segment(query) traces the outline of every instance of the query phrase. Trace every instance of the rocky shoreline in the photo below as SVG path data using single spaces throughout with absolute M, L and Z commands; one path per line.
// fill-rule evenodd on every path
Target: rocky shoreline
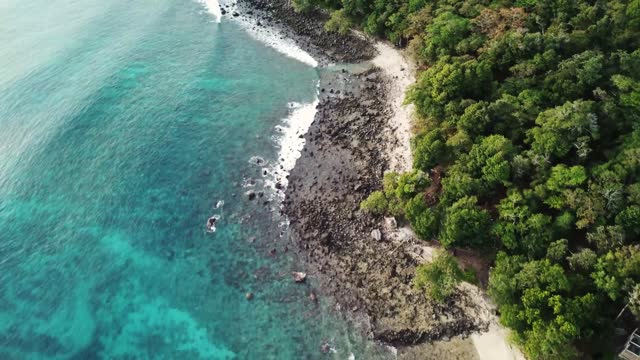
M 254 27 L 262 27 L 266 29 L 275 29 L 279 35 L 294 40 L 296 44 L 312 55 L 322 66 L 332 63 L 356 63 L 371 59 L 376 53 L 370 41 L 363 37 L 351 34 L 345 35 L 325 31 L 323 26 L 328 19 L 328 15 L 321 11 L 316 10 L 306 13 L 297 13 L 291 6 L 289 0 L 237 0 L 234 4 L 221 7 L 224 14 L 229 14 L 234 17 L 248 17 L 256 21 Z
M 259 26 L 276 27 L 325 64 L 334 62 L 360 64 L 340 71 L 321 71 L 321 86 L 316 116 L 305 138 L 305 149 L 290 174 L 283 209 L 289 220 L 298 255 L 306 261 L 320 288 L 320 293 L 334 298 L 344 313 L 368 319 L 370 335 L 375 339 L 397 347 L 411 346 L 436 340 L 448 340 L 457 336 L 465 338 L 473 332 L 488 328 L 491 309 L 478 305 L 481 295 L 477 290 L 459 291 L 444 304 L 431 302 L 411 285 L 416 265 L 429 259 L 430 249 L 407 229 L 398 226 L 395 220 L 370 215 L 359 210 L 359 204 L 373 191 L 381 188 L 384 173 L 390 169 L 390 157 L 399 143 L 392 130 L 396 99 L 390 93 L 395 80 L 369 62 L 376 54 L 374 42 L 356 34 L 341 35 L 324 31 L 323 25 L 328 15 L 318 11 L 308 14 L 299 14 L 293 11 L 287 0 L 240 0 L 238 4 L 242 10 L 233 16 L 252 16 L 257 18 Z
M 363 313 L 370 321 L 373 338 L 395 346 L 415 345 L 423 342 L 469 334 L 480 327 L 475 313 L 468 311 L 475 303 L 460 293 L 443 305 L 429 302 L 422 293 L 414 289 L 411 283 L 415 269 L 421 259 L 421 248 L 418 242 L 398 231 L 394 220 L 370 215 L 359 210 L 359 205 L 373 190 L 381 188 L 383 175 L 388 166 L 387 156 L 391 142 L 385 130 L 391 115 L 386 94 L 388 83 L 379 69 L 372 69 L 359 73 L 345 73 L 340 80 L 341 88 L 332 94 L 322 93 L 316 117 L 306 137 L 305 150 L 290 175 L 284 206 L 284 210 L 290 221 L 294 239 L 301 256 L 318 271 L 322 290 L 335 297 L 344 310 Z

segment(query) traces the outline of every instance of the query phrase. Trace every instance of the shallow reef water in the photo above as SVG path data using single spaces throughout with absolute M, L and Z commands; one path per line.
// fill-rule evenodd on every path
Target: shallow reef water
M 200 2 L 190 0 L 28 1 L 9 0 L 0 5 L 0 181 L 0 359 L 334 359 L 387 357 L 384 349 L 366 339 L 324 299 L 318 305 L 308 299 L 314 283 L 294 284 L 289 273 L 304 266 L 283 249 L 288 237 L 270 179 L 264 178 L 264 167 L 248 161 L 256 155 L 272 166 L 280 161 L 280 129 L 295 110 L 289 104 L 313 104 L 316 99 L 318 70 L 262 44 L 230 19 L 215 20 Z M 207 233 L 205 225 L 210 216 L 219 215 L 216 233 Z M 335 352 L 323 355 L 319 350 L 323 342 L 330 342 Z M 248 189 L 264 195 L 251 202 L 244 195 Z M 276 256 L 268 255 L 276 247 Z

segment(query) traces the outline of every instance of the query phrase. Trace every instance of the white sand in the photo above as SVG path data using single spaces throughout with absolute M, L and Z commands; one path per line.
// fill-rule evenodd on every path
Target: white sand
M 507 330 L 496 323 L 492 323 L 489 328 L 488 332 L 481 333 L 472 335 L 471 338 L 481 360 L 525 360 L 524 355 L 516 348 L 507 342 Z
M 508 330 L 501 326 L 496 315 L 496 308 L 494 304 L 482 290 L 475 286 L 465 282 L 458 287 L 473 299 L 475 310 L 475 316 L 490 324 L 488 331 L 479 333 L 473 333 L 470 337 L 480 360 L 526 360 L 522 353 L 514 346 L 509 343 L 508 338 Z
M 405 93 L 409 86 L 415 82 L 415 69 L 411 62 L 406 59 L 401 52 L 388 43 L 382 42 L 376 42 L 376 48 L 380 54 L 371 61 L 376 65 L 381 68 L 392 81 L 389 95 L 392 100 L 392 110 L 394 114 L 391 119 L 391 127 L 394 135 L 398 141 L 396 145 L 391 147 L 390 162 L 390 171 L 405 172 L 411 170 L 413 161 L 410 147 L 411 129 L 411 120 L 414 109 L 414 105 L 403 105 Z

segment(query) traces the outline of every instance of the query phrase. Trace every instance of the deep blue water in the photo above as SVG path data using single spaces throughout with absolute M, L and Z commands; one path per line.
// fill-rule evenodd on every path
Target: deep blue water
M 357 360 L 383 356 L 380 347 L 367 341 L 331 310 L 330 300 L 315 306 L 307 297 L 312 285 L 293 285 L 289 273 L 304 266 L 282 250 L 287 241 L 274 203 L 262 205 L 272 194 L 263 185 L 262 168 L 248 161 L 257 155 L 274 165 L 279 153 L 277 128 L 289 115 L 291 102 L 306 104 L 315 101 L 318 70 L 281 54 L 250 37 L 238 24 L 226 19 L 216 24 L 200 3 L 189 0 L 0 0 L 0 359 L 299 359 L 320 358 L 347 359 L 352 352 Z M 253 178 L 255 191 L 266 191 L 265 198 L 250 203 L 243 195 Z M 216 233 L 206 233 L 204 223 L 211 214 L 221 215 Z M 337 352 L 325 355 L 318 350 L 324 339 L 328 339 Z M 275 258 L 267 255 L 271 247 L 280 250 Z M 254 292 L 254 300 L 245 300 L 246 292 Z M 226 202 L 221 209 L 214 209 L 219 200 Z

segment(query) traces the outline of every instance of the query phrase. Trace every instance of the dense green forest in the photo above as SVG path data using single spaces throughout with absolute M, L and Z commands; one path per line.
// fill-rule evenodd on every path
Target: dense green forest
M 496 258 L 487 289 L 498 305 L 503 323 L 513 330 L 515 340 L 531 359 L 565 359 L 586 358 L 608 347 L 617 314 L 628 302 L 632 310 L 640 308 L 640 146 L 640 0 L 596 1 L 574 0 L 463 1 L 413 0 L 293 0 L 297 8 L 324 7 L 333 11 L 326 29 L 342 31 L 357 27 L 407 48 L 419 66 L 418 80 L 407 95 L 407 101 L 416 105 L 418 117 L 412 147 L 414 154 L 414 171 L 406 174 L 387 174 L 383 191 L 376 192 L 362 205 L 368 209 L 404 217 L 423 239 L 438 239 L 444 247 L 470 247 Z M 432 184 L 434 170 L 443 174 L 441 183 Z

